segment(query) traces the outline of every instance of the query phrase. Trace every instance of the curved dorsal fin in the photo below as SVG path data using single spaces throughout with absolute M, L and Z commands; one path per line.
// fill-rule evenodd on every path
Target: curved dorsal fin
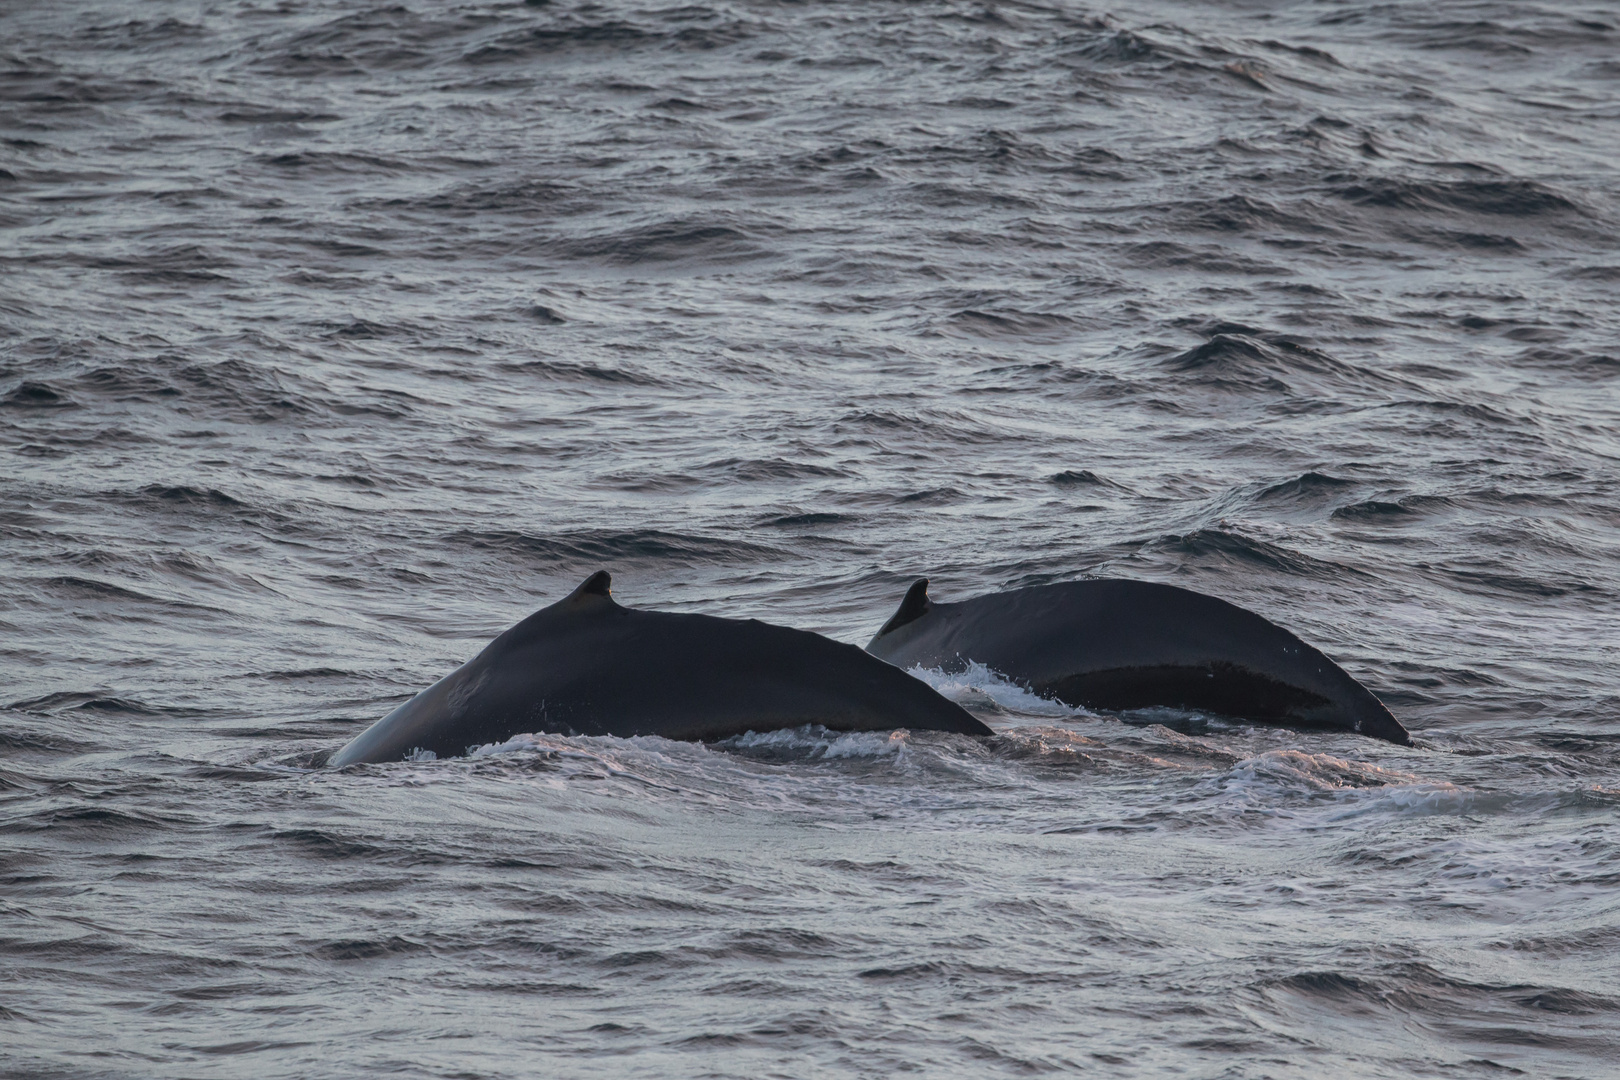
M 572 600 L 579 600 L 591 596 L 596 596 L 611 599 L 611 590 L 612 578 L 607 570 L 599 570 L 591 575 L 565 599 Z
M 622 611 L 610 595 L 611 575 L 605 570 L 595 572 L 565 597 L 537 611 L 496 638 L 488 648 L 493 651 L 499 647 L 512 648 L 532 639 L 532 635 L 550 632 L 555 626 L 554 619 L 561 618 L 595 617 L 609 612 Z
M 897 611 L 878 633 L 880 637 L 926 614 L 930 606 L 930 601 L 927 593 L 929 582 L 927 578 L 919 578 L 910 587 Z

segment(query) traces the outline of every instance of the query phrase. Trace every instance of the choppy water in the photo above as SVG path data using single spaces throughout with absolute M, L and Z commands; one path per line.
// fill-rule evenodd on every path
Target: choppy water
M 1620 1076 L 1620 345 L 1620 14 L 1611 3 L 1140 2 L 1124 8 L 965 4 L 221 3 L 5 4 L 0 20 L 0 1071 L 9 1077 L 1184 1075 L 1201 1077 Z M 1076 716 L 978 676 L 938 682 L 1002 732 L 997 739 L 778 733 L 711 748 L 652 740 L 526 739 L 473 759 L 326 772 L 309 766 L 505 627 L 606 566 L 624 604 L 761 617 L 864 643 L 920 572 L 941 599 L 1094 573 L 1178 582 L 1260 611 L 1321 647 L 1390 703 L 1419 745 L 1223 725 L 1193 716 Z

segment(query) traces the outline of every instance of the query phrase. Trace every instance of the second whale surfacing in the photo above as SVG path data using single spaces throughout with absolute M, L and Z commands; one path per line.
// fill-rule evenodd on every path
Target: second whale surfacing
M 749 620 L 627 609 L 612 600 L 610 574 L 600 570 L 564 599 L 539 611 L 497 637 L 480 654 L 375 723 L 329 759 L 330 766 L 397 761 L 422 750 L 446 758 L 526 733 L 629 737 L 647 735 L 697 742 L 816 724 L 835 731 L 877 731 L 901 728 L 990 735 L 988 727 L 922 682 L 854 647 L 812 633 Z
M 1317 649 L 1264 618 L 1219 599 L 1169 585 L 1116 579 L 1067 582 L 986 595 L 951 604 L 930 601 L 925 578 L 913 584 L 897 612 L 867 646 L 869 652 L 901 668 L 959 670 L 972 661 L 1037 693 L 1077 707 L 1115 712 L 1145 707 L 1168 707 L 1211 712 L 1249 721 L 1294 727 L 1350 731 L 1404 745 L 1411 743 L 1407 731 L 1372 693 Z

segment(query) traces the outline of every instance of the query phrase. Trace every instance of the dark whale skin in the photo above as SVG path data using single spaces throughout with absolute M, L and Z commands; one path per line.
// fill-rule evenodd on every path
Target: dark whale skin
M 332 767 L 399 760 L 420 749 L 448 758 L 525 733 L 629 737 L 647 735 L 700 742 L 815 723 L 840 732 L 903 728 L 989 735 L 990 729 L 922 682 L 852 646 L 812 633 L 749 620 L 627 609 L 612 600 L 606 571 L 595 574 L 565 599 L 539 611 L 497 637 L 473 659 L 380 719 L 328 760 Z
M 1169 585 L 1116 579 L 1069 582 L 995 593 L 955 603 L 933 603 L 924 578 L 913 584 L 898 612 L 866 647 L 869 652 L 897 666 L 958 670 L 973 660 L 1039 694 L 1078 707 L 1108 711 L 1159 706 L 1211 712 L 1249 721 L 1300 728 L 1350 731 L 1404 745 L 1411 743 L 1407 731 L 1377 698 L 1320 651 L 1262 617 L 1219 599 Z

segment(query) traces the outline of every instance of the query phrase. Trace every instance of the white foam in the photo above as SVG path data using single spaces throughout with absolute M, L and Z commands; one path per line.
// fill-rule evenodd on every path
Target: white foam
M 897 754 L 905 748 L 907 734 L 903 730 L 871 732 L 835 732 L 813 724 L 800 727 L 759 732 L 752 731 L 720 741 L 718 745 L 740 749 L 778 749 L 810 751 L 809 756 L 836 758 L 863 758 Z M 641 736 L 624 739 L 613 738 L 598 753 L 595 746 L 581 746 L 607 741 L 585 737 L 569 737 L 540 733 L 517 734 L 503 742 L 487 744 L 469 750 L 467 758 L 476 759 L 521 752 L 541 752 L 560 757 L 581 757 L 604 762 L 610 755 L 606 748 L 655 752 L 660 757 L 666 756 L 658 751 L 678 748 L 692 750 L 702 745 L 683 742 L 672 743 L 658 736 Z M 426 756 L 407 760 L 434 760 L 429 752 Z
M 1413 774 L 1323 753 L 1310 753 L 1295 749 L 1278 749 L 1238 761 L 1227 774 L 1228 780 L 1238 785 L 1255 782 L 1282 783 L 1288 786 L 1318 791 L 1376 788 L 1423 783 L 1422 778 Z
M 806 756 L 822 758 L 871 758 L 903 754 L 909 737 L 904 730 L 872 732 L 832 732 L 816 725 L 765 732 L 749 732 L 724 741 L 724 745 L 742 749 L 776 749 L 809 751 Z
M 1483 796 L 1479 791 L 1450 783 L 1428 781 L 1357 793 L 1360 797 L 1327 816 L 1327 822 L 1337 822 L 1371 813 L 1392 811 L 1401 816 L 1468 813 L 1476 810 Z
M 1368 814 L 1422 815 L 1464 813 L 1479 799 L 1479 791 L 1364 762 L 1323 753 L 1309 753 L 1294 749 L 1278 749 L 1240 760 L 1211 781 L 1220 802 L 1234 802 L 1248 812 L 1288 818 L 1297 817 L 1302 808 L 1296 797 L 1307 796 L 1313 802 L 1324 797 L 1331 800 L 1326 816 L 1312 814 L 1309 819 L 1317 825 L 1331 825 Z
M 473 759 L 484 758 L 510 753 L 538 751 L 557 751 L 568 748 L 555 742 L 557 737 L 539 733 L 520 733 L 512 736 L 503 742 L 486 744 L 474 748 L 470 748 L 466 756 Z
M 988 697 L 999 707 L 1009 712 L 1036 717 L 1066 717 L 1095 715 L 1081 709 L 1076 709 L 1056 700 L 1044 698 L 1017 684 L 979 662 L 970 662 L 964 671 L 948 674 L 939 669 L 927 669 L 916 665 L 908 673 L 927 683 L 948 699 L 959 702 L 977 695 Z

